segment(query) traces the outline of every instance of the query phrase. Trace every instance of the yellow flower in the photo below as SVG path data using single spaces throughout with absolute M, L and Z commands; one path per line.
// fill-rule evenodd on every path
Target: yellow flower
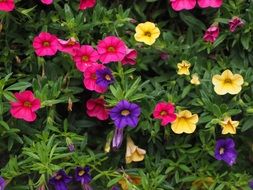
M 214 182 L 213 178 L 209 177 L 205 177 L 205 178 L 198 179 L 192 182 L 192 189 L 195 190 L 205 190 L 209 189 L 209 188 Z
M 237 94 L 241 91 L 242 87 L 241 87 L 244 82 L 243 77 L 239 74 L 233 74 L 230 70 L 226 70 L 220 75 L 214 75 L 212 79 L 212 82 L 214 86 L 214 91 L 219 95 L 224 95 L 228 93 L 233 95 Z
M 152 45 L 156 40 L 159 36 L 160 35 L 160 31 L 158 27 L 156 27 L 154 23 L 150 22 L 144 22 L 146 23 L 141 23 L 136 26 L 135 30 L 136 32 L 134 36 L 136 41 L 141 42 L 143 42 L 148 45 Z
M 122 189 L 123 190 L 129 190 L 128 184 L 130 183 L 134 185 L 139 185 L 141 182 L 141 178 L 137 176 L 131 176 L 126 174 L 126 178 L 123 178 L 117 182 L 120 184 L 120 185 Z
M 192 78 L 190 82 L 191 84 L 195 85 L 199 85 L 200 83 L 200 82 L 199 78 L 197 74 L 194 74 L 193 73 Z
M 132 162 L 132 161 L 134 162 L 138 162 L 143 160 L 145 156 L 146 152 L 145 150 L 140 148 L 134 144 L 134 143 L 130 137 L 128 137 L 127 140 L 127 145 L 125 159 L 127 164 Z
M 177 74 L 180 75 L 190 75 L 190 73 L 189 69 L 191 65 L 188 61 L 184 60 L 182 62 L 177 64 L 178 70 Z
M 231 117 L 228 117 L 223 120 L 225 121 L 221 121 L 220 124 L 223 129 L 222 132 L 222 134 L 228 134 L 228 133 L 232 134 L 236 134 L 236 128 L 238 127 L 239 123 L 239 121 L 232 121 Z
M 194 132 L 196 128 L 196 123 L 197 123 L 199 119 L 197 114 L 192 115 L 192 113 L 188 110 L 184 110 L 176 114 L 177 116 L 176 120 L 172 123 L 171 127 L 174 133 L 179 134 L 185 133 L 189 134 Z

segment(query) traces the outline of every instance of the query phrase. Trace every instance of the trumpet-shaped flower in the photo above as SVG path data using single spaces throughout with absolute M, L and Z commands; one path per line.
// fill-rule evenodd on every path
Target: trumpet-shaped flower
M 110 69 L 108 68 L 103 68 L 105 69 L 101 69 L 96 71 L 97 79 L 96 81 L 97 85 L 102 86 L 100 87 L 106 88 L 111 84 L 114 82 L 114 78 Z
M 153 114 L 154 118 L 159 119 L 163 120 L 162 121 L 161 124 L 162 126 L 166 126 L 167 124 L 172 122 L 175 121 L 176 117 L 176 114 L 174 113 L 175 109 L 174 105 L 170 103 L 164 102 L 159 102 L 155 107 L 154 112 L 153 110 Z
M 222 128 L 222 134 L 236 134 L 236 128 L 238 127 L 239 123 L 239 121 L 232 121 L 231 117 L 228 117 L 223 120 L 225 121 L 221 121 L 220 124 Z
M 224 95 L 228 93 L 233 95 L 237 94 L 241 91 L 242 87 L 243 82 L 244 83 L 243 77 L 239 74 L 233 74 L 230 70 L 226 70 L 220 75 L 214 75 L 212 79 L 212 82 L 214 86 L 214 91 L 219 95 Z
M 184 9 L 189 10 L 194 8 L 196 4 L 196 0 L 170 0 L 172 8 L 176 11 L 179 11 Z
M 208 28 L 205 33 L 203 38 L 204 40 L 204 41 L 208 42 L 213 43 L 215 42 L 219 35 L 219 26 L 216 24 L 214 24 Z
M 85 185 L 90 183 L 92 179 L 92 178 L 89 172 L 90 172 L 90 167 L 86 166 L 84 167 L 77 167 L 75 171 L 75 180 L 79 182 L 81 182 L 82 186 L 86 186 Z
M 217 8 L 221 6 L 223 2 L 223 0 L 198 0 L 198 5 L 202 8 L 212 7 L 213 8 Z
M 234 32 L 238 27 L 242 27 L 244 24 L 244 22 L 241 18 L 237 17 L 233 17 L 229 22 L 229 24 L 230 32 Z
M 129 137 L 127 139 L 127 145 L 125 159 L 127 164 L 133 162 L 138 162 L 143 160 L 145 156 L 146 152 L 145 150 L 140 148 L 134 144 L 133 140 Z
M 0 11 L 10 12 L 10 11 L 14 10 L 15 6 L 15 4 L 14 0 L 0 0 Z
M 79 9 L 82 10 L 86 10 L 86 9 L 94 7 L 96 3 L 96 0 L 80 0 L 80 2 Z
M 191 79 L 190 83 L 194 85 L 200 85 L 200 81 L 198 75 L 197 74 L 193 74 Z
M 137 52 L 135 49 L 131 49 L 127 48 L 125 57 L 123 59 L 121 62 L 123 65 L 130 64 L 130 65 L 134 65 L 136 64 Z
M 59 45 L 59 51 L 70 54 L 70 55 L 74 56 L 76 52 L 76 50 L 80 48 L 80 44 L 78 43 L 74 37 L 69 38 L 71 39 L 65 40 L 58 39 Z
M 144 22 L 146 23 L 141 23 L 136 26 L 135 30 L 136 32 L 134 36 L 136 41 L 146 43 L 144 44 L 150 45 L 154 44 L 156 40 L 160 35 L 160 31 L 158 27 L 156 27 L 154 23 L 150 22 Z
M 197 114 L 193 114 L 188 110 L 183 110 L 185 111 L 180 111 L 177 115 L 176 113 L 177 117 L 176 120 L 172 123 L 171 127 L 173 132 L 177 134 L 180 134 L 185 133 L 189 134 L 194 132 L 196 128 L 196 125 L 199 119 Z
M 191 65 L 188 61 L 184 60 L 182 62 L 177 64 L 178 69 L 177 74 L 180 75 L 190 75 L 190 73 L 189 69 L 191 66 Z
M 66 174 L 64 170 L 59 170 L 54 176 L 49 179 L 49 183 L 55 187 L 55 190 L 68 190 L 67 185 L 69 183 L 72 181 L 72 178 Z
M 86 104 L 87 111 L 86 111 L 89 116 L 91 117 L 95 117 L 100 120 L 107 120 L 109 116 L 108 110 L 105 107 L 105 102 L 103 98 L 98 98 L 96 99 L 89 99 Z

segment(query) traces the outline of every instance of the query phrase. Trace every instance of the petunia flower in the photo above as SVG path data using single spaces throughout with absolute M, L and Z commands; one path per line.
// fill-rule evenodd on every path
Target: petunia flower
M 77 69 L 82 72 L 85 72 L 88 67 L 93 65 L 96 64 L 99 58 L 99 54 L 98 53 L 92 46 L 88 45 L 82 45 L 80 48 L 76 49 L 75 48 L 75 53 L 73 57 L 74 60 L 76 65 Z
M 48 5 L 52 4 L 53 2 L 53 0 L 41 0 L 42 3 Z
M 96 0 L 80 0 L 80 2 L 79 9 L 82 10 L 86 10 L 86 9 L 94 7 L 96 3 Z
M 235 149 L 235 144 L 233 140 L 234 139 L 228 138 L 224 139 L 220 139 L 216 141 L 215 152 L 214 154 L 216 159 L 225 161 L 228 165 L 232 166 L 235 162 L 237 157 L 237 153 Z
M 5 188 L 6 183 L 4 179 L 0 176 L 0 190 L 4 190 Z
M 228 117 L 223 120 L 225 121 L 221 121 L 220 124 L 222 128 L 222 134 L 236 134 L 236 128 L 238 127 L 239 123 L 239 121 L 232 121 L 231 117 Z
M 75 50 L 80 48 L 80 44 L 78 43 L 74 37 L 69 38 L 71 39 L 66 40 L 58 39 L 59 45 L 59 51 L 70 54 L 70 55 L 74 56 L 76 52 L 77 51 Z
M 56 54 L 58 49 L 59 43 L 58 45 L 58 40 L 56 36 L 46 32 L 41 32 L 39 35 L 34 38 L 33 42 L 33 46 L 35 50 L 35 53 L 39 56 L 51 56 Z
M 252 190 L 253 188 L 253 178 L 249 183 L 249 186 Z
M 117 105 L 110 110 L 110 116 L 114 123 L 117 128 L 123 128 L 127 126 L 134 127 L 136 127 L 138 123 L 139 118 L 141 111 L 140 107 L 136 104 L 128 102 L 127 100 L 121 100 Z
M 244 81 L 243 77 L 239 74 L 233 74 L 230 70 L 226 69 L 221 75 L 214 75 L 212 78 L 212 82 L 214 86 L 214 91 L 219 95 L 224 95 L 228 93 L 233 95 L 237 94 L 241 91 Z
M 213 8 L 217 8 L 221 6 L 223 2 L 223 0 L 198 0 L 198 5 L 202 8 L 212 7 Z
M 121 62 L 123 65 L 130 64 L 130 65 L 134 65 L 136 64 L 137 52 L 135 49 L 131 49 L 127 48 L 125 57 L 123 59 Z
M 200 81 L 198 75 L 197 74 L 193 74 L 191 79 L 190 82 L 191 84 L 196 85 L 200 85 Z
M 15 4 L 14 0 L 0 0 L 0 11 L 9 12 L 15 9 Z
M 131 163 L 132 162 L 138 162 L 143 160 L 145 156 L 146 152 L 145 150 L 140 148 L 134 144 L 133 140 L 129 137 L 127 139 L 127 145 L 125 159 L 127 164 Z
M 89 172 L 90 172 L 90 167 L 88 166 L 84 166 L 86 167 L 77 167 L 75 171 L 75 180 L 79 182 L 81 182 L 81 184 L 84 190 L 90 190 L 92 189 L 89 184 L 91 182 L 92 178 Z
M 108 86 L 114 82 L 114 78 L 110 69 L 108 68 L 103 68 L 105 69 L 100 69 L 96 71 L 97 81 L 96 79 L 96 84 L 104 88 L 108 88 Z
M 34 122 L 32 121 L 36 120 L 37 116 L 35 112 L 41 107 L 41 103 L 40 100 L 35 97 L 32 91 L 27 90 L 22 92 L 16 93 L 14 93 L 16 100 L 15 102 L 10 102 L 11 106 L 10 112 L 13 117 L 18 119 L 22 119 L 29 122 Z
M 49 183 L 54 186 L 55 190 L 68 190 L 67 185 L 69 183 L 72 181 L 72 177 L 68 176 L 65 172 L 64 170 L 59 170 L 56 174 L 49 179 Z
M 196 4 L 196 0 L 170 0 L 172 8 L 173 8 L 173 10 L 178 11 L 185 10 L 183 9 L 188 10 L 189 10 L 194 8 Z
M 105 102 L 103 98 L 98 98 L 96 99 L 89 99 L 86 103 L 86 109 L 87 107 L 86 113 L 91 117 L 95 117 L 100 120 L 107 120 L 109 116 L 108 109 L 105 108 Z
M 115 150 L 119 149 L 123 141 L 124 129 L 125 128 L 120 128 L 116 127 L 114 131 L 114 133 L 112 141 L 112 148 Z
M 244 25 L 244 21 L 240 18 L 235 16 L 236 17 L 233 17 L 230 21 L 229 19 L 229 24 L 230 32 L 235 32 L 235 31 L 238 27 L 242 27 Z
M 83 75 L 84 76 L 84 80 L 83 81 L 84 85 L 88 90 L 95 91 L 99 93 L 104 93 L 107 89 L 108 88 L 104 88 L 96 84 L 97 78 L 96 71 L 100 69 L 103 69 L 105 66 L 101 64 L 95 63 L 93 65 L 88 67 L 85 71 Z
M 190 73 L 189 69 L 191 66 L 191 65 L 188 61 L 184 60 L 182 62 L 177 64 L 178 69 L 177 74 L 180 75 L 190 75 Z
M 114 36 L 108 36 L 102 40 L 100 40 L 97 46 L 97 50 L 100 56 L 99 60 L 104 64 L 110 63 L 111 62 L 115 62 L 122 61 L 126 54 L 126 50 L 127 50 L 125 43 L 120 39 Z
M 156 27 L 154 23 L 150 22 L 144 22 L 146 23 L 141 23 L 137 25 L 135 29 L 136 33 L 135 33 L 134 37 L 136 41 L 146 43 L 144 44 L 150 45 L 154 44 L 156 40 L 160 35 L 160 31 L 158 27 Z
M 189 134 L 194 132 L 196 128 L 196 125 L 199 119 L 197 114 L 193 114 L 188 110 L 183 110 L 176 114 L 177 116 L 176 120 L 171 124 L 172 131 L 177 134 L 180 134 L 185 133 Z
M 218 37 L 219 35 L 219 26 L 216 24 L 211 25 L 207 30 L 206 30 L 204 35 L 203 38 L 205 42 L 207 42 L 214 43 Z
M 153 113 L 154 118 L 159 119 L 163 120 L 162 121 L 161 124 L 162 126 L 166 126 L 167 124 L 172 122 L 175 121 L 176 117 L 176 114 L 174 113 L 175 109 L 174 105 L 170 103 L 164 102 L 159 102 L 155 107 Z

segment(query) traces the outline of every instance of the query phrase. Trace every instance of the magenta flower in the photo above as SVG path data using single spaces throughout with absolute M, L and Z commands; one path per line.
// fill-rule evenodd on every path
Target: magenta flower
M 131 49 L 127 48 L 126 50 L 126 54 L 122 61 L 120 62 L 124 65 L 129 64 L 131 65 L 135 65 L 136 64 L 137 52 L 135 49 Z
M 238 27 L 242 27 L 244 24 L 244 22 L 241 18 L 237 17 L 233 17 L 229 22 L 229 24 L 230 32 L 234 32 Z
M 50 56 L 55 55 L 58 49 L 59 43 L 58 45 L 58 40 L 56 36 L 46 32 L 41 32 L 39 35 L 34 38 L 33 42 L 33 46 L 35 50 L 35 53 L 39 56 Z
M 80 2 L 79 9 L 82 10 L 83 10 L 94 7 L 96 3 L 96 0 L 80 0 Z
M 100 120 L 107 120 L 109 116 L 108 109 L 106 109 L 105 104 L 105 102 L 103 98 L 99 98 L 95 99 L 89 99 L 86 103 L 86 109 L 87 107 L 86 113 L 91 117 L 95 117 Z
M 166 126 L 167 124 L 172 122 L 176 120 L 175 108 L 173 104 L 165 102 L 159 102 L 155 107 L 154 112 L 153 110 L 153 114 L 154 118 L 159 119 L 163 120 L 162 121 L 161 124 L 162 126 Z
M 35 97 L 32 91 L 27 90 L 22 92 L 16 93 L 13 95 L 16 97 L 16 101 L 14 102 L 10 102 L 11 106 L 10 112 L 13 117 L 18 119 L 22 119 L 29 122 L 35 121 L 37 116 L 35 112 L 36 111 L 41 108 L 41 105 L 40 100 L 36 98 Z
M 64 170 L 59 170 L 54 176 L 49 179 L 49 183 L 55 187 L 55 190 L 68 190 L 67 185 L 69 183 L 72 181 L 72 177 L 68 176 L 65 172 Z
M 122 61 L 126 54 L 126 46 L 124 42 L 120 39 L 114 36 L 109 36 L 101 40 L 100 40 L 97 46 L 97 50 L 100 56 L 100 58 L 99 58 L 102 63 L 106 64 L 110 62 L 113 62 Z
M 108 88 L 108 86 L 114 82 L 114 78 L 110 69 L 109 68 L 105 68 L 103 69 L 97 70 L 96 73 L 97 78 L 96 83 L 98 85 L 104 88 Z
M 223 0 L 198 0 L 198 5 L 202 8 L 212 7 L 213 8 L 217 8 L 221 6 L 223 2 Z
M 235 144 L 233 140 L 234 139 L 228 138 L 226 139 L 221 139 L 216 141 L 215 152 L 215 157 L 217 160 L 221 160 L 225 161 L 228 165 L 232 166 L 235 162 L 237 157 L 237 153 L 235 149 Z
M 0 190 L 4 190 L 5 186 L 5 181 L 0 175 Z
M 15 4 L 14 0 L 0 0 L 0 11 L 9 12 L 15 9 Z
M 203 39 L 205 40 L 203 41 L 214 43 L 218 37 L 219 35 L 219 29 L 218 25 L 214 24 L 208 28 L 205 33 Z
M 59 48 L 58 49 L 59 51 L 70 54 L 70 55 L 74 56 L 76 52 L 77 51 L 75 50 L 80 48 L 80 44 L 78 43 L 74 37 L 71 37 L 71 38 L 65 41 L 65 40 L 58 39 Z
M 172 8 L 176 11 L 180 11 L 184 9 L 189 10 L 194 8 L 196 4 L 196 0 L 170 0 Z
M 85 72 L 87 68 L 97 63 L 97 61 L 99 58 L 99 56 L 97 52 L 92 46 L 87 45 L 83 45 L 78 49 L 76 49 L 75 54 L 73 57 L 74 60 L 76 65 L 77 69 L 82 72 Z
M 53 3 L 53 0 L 41 0 L 42 3 L 48 5 Z
M 253 178 L 249 183 L 249 186 L 252 190 L 253 188 Z

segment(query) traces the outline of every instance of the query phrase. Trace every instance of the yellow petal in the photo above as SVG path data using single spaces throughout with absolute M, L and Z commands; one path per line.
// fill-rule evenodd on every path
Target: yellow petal
M 224 79 L 225 78 L 220 75 L 215 75 L 212 77 L 212 81 L 213 85 L 217 86 L 215 85 L 221 85 L 222 82 L 223 84 Z
M 234 95 L 239 93 L 241 91 L 242 87 L 232 83 L 230 84 L 225 84 L 224 87 L 227 93 Z
M 235 74 L 232 79 L 232 82 L 237 85 L 239 86 L 243 84 L 244 82 L 244 81 L 243 77 L 239 74 Z

